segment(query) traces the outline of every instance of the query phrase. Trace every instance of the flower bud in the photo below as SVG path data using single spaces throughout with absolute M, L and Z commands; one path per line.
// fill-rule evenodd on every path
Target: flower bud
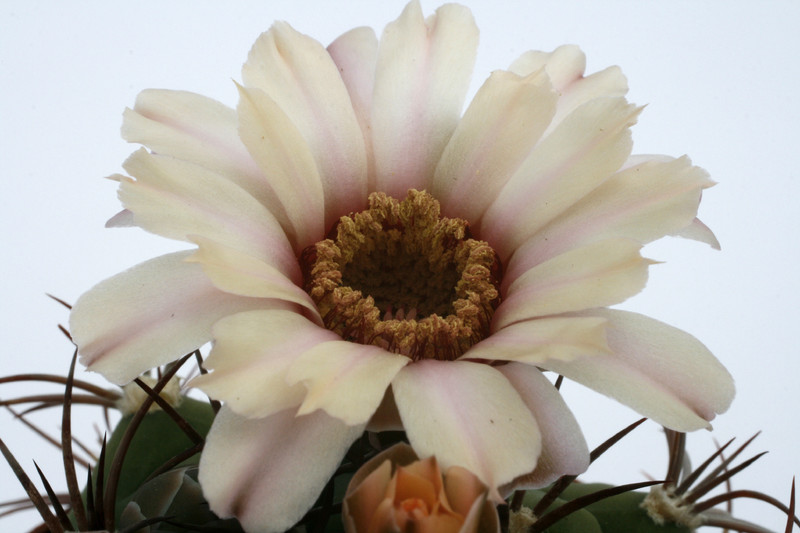
M 450 467 L 443 476 L 434 456 L 420 461 L 411 447 L 405 444 L 398 444 L 381 453 L 363 465 L 356 473 L 348 486 L 343 505 L 342 515 L 346 531 L 350 533 L 479 533 L 499 532 L 499 521 L 495 505 L 487 499 L 488 487 L 469 471 L 457 466 Z

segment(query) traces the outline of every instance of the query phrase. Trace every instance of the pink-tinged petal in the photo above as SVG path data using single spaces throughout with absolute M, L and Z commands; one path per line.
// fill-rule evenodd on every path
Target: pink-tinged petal
M 588 102 L 574 111 L 537 145 L 485 214 L 479 229 L 481 239 L 488 241 L 499 254 L 504 263 L 524 241 L 611 176 L 626 161 L 632 146 L 630 127 L 634 122 L 639 110 L 621 98 L 600 98 Z
M 286 113 L 263 91 L 239 86 L 240 100 L 237 108 L 239 117 L 239 133 L 250 154 L 259 165 L 274 189 L 290 220 L 295 251 L 299 251 L 322 238 L 325 233 L 323 185 L 310 147 Z
M 123 209 L 109 219 L 105 225 L 106 228 L 123 227 L 132 227 L 136 225 L 134 221 L 134 216 L 132 212 L 126 209 Z M 116 175 L 119 179 L 116 181 L 120 181 L 126 177 L 120 175 Z
M 408 4 L 399 18 L 386 27 L 379 44 L 372 112 L 373 145 L 378 189 L 396 198 L 403 198 L 409 188 L 427 189 L 440 156 L 458 122 L 476 55 L 478 31 L 470 12 L 465 6 L 449 4 L 440 7 L 435 14 L 425 20 L 418 0 L 413 0 Z
M 308 393 L 297 414 L 306 414 L 321 409 L 350 425 L 366 423 L 379 407 L 391 382 L 399 371 L 410 362 L 409 358 L 402 355 L 390 353 L 378 347 L 339 340 L 318 345 L 303 353 L 292 366 L 286 378 L 289 384 L 302 383 L 306 386 Z
M 498 515 L 495 503 L 488 499 L 480 498 L 474 502 L 467 515 L 463 524 L 458 533 L 500 533 L 501 529 Z
M 608 353 L 609 349 L 607 345 L 605 333 L 605 320 L 598 317 L 578 317 L 569 316 L 541 318 L 514 323 L 495 332 L 485 339 L 471 347 L 460 359 L 479 360 L 515 361 L 533 364 L 552 358 L 570 360 L 578 356 Z
M 553 116 L 558 98 L 545 74 L 541 71 L 525 78 L 503 71 L 495 71 L 479 90 L 458 125 L 437 166 L 430 192 L 442 203 L 443 215 L 477 221 L 540 138 Z
M 548 485 L 563 475 L 579 475 L 586 471 L 589 466 L 589 450 L 577 421 L 558 391 L 540 370 L 530 365 L 513 363 L 496 367 L 509 381 L 521 397 L 536 419 L 542 434 L 542 451 L 536 469 L 531 473 L 516 479 L 512 484 L 514 488 L 538 488 Z
M 352 443 L 361 435 L 364 426 L 349 426 L 321 411 L 297 417 L 293 409 L 285 410 L 265 418 L 252 419 L 239 416 L 224 406 L 217 415 L 207 437 L 200 461 L 199 480 L 212 511 L 223 517 L 236 516 L 247 533 L 282 533 L 295 524 L 311 507 Z
M 701 221 L 699 219 L 695 218 L 690 224 L 678 231 L 673 233 L 673 235 L 698 241 L 706 244 L 719 251 L 721 248 L 720 244 L 713 232 Z
M 608 355 L 584 357 L 569 361 L 549 360 L 539 366 L 559 373 L 630 406 L 638 412 L 671 429 L 685 432 L 711 427 L 708 423 L 716 414 L 726 411 L 735 395 L 733 380 L 727 371 L 703 344 L 687 333 L 653 319 L 634 313 L 616 310 L 598 309 L 589 311 L 585 315 L 599 316 L 608 320 L 608 340 L 612 353 Z
M 314 324 L 295 312 L 286 310 L 259 310 L 240 313 L 225 318 L 214 324 L 213 333 L 215 344 L 204 364 L 213 372 L 195 378 L 190 385 L 199 388 L 212 397 L 224 401 L 229 408 L 241 415 L 251 417 L 262 417 L 290 407 L 299 407 L 307 391 L 301 384 L 293 385 L 287 383 L 286 376 L 290 367 L 302 353 L 318 345 L 339 338 L 335 334 Z
M 284 231 L 273 215 L 247 192 L 224 177 L 201 166 L 170 157 L 149 153 L 143 148 L 132 154 L 124 164 L 125 169 L 137 179 L 120 177 L 119 197 L 124 206 L 133 213 L 133 221 L 145 229 L 166 237 L 189 241 L 189 235 L 199 235 L 217 241 L 267 261 L 296 282 L 301 280 L 299 265 Z
M 617 173 L 534 235 L 520 247 L 509 263 L 504 279 L 512 280 L 534 266 L 570 249 L 595 241 L 615 237 L 625 237 L 644 244 L 680 231 L 690 225 L 695 218 L 702 190 L 714 184 L 703 169 L 693 166 L 687 156 L 679 159 L 664 159 L 645 161 Z
M 325 228 L 329 227 L 344 214 L 362 209 L 366 206 L 367 186 L 367 162 L 363 135 L 348 93 L 337 66 L 322 45 L 315 40 L 296 31 L 284 22 L 276 22 L 270 30 L 259 37 L 251 50 L 242 72 L 245 86 L 262 90 L 287 116 L 309 147 L 321 179 L 325 200 Z
M 466 517 L 470 512 L 476 500 L 481 502 L 485 499 L 481 496 L 488 491 L 488 487 L 482 482 L 471 472 L 461 467 L 453 466 L 446 470 L 444 478 L 444 490 L 449 504 L 452 510 Z
M 528 270 L 513 281 L 506 292 L 507 296 L 497 309 L 491 327 L 496 331 L 521 320 L 617 304 L 636 294 L 645 286 L 648 275 L 648 266 L 653 262 L 640 256 L 641 243 L 621 238 L 594 242 L 559 255 Z
M 511 65 L 510 70 L 522 76 L 544 69 L 547 73 L 560 95 L 556 112 L 553 120 L 545 135 L 549 134 L 567 115 L 581 105 L 595 98 L 624 96 L 628 92 L 627 80 L 618 67 L 613 66 L 599 72 L 584 77 L 585 65 L 585 55 L 576 45 L 564 45 L 549 53 L 534 51 L 526 52 Z
M 308 294 L 294 282 L 279 270 L 267 262 L 210 239 L 195 236 L 191 239 L 198 245 L 198 250 L 187 258 L 187 262 L 199 263 L 208 277 L 216 287 L 228 293 L 251 297 L 277 299 L 293 303 L 305 308 L 305 313 L 321 326 L 322 321 L 316 306 Z
M 535 419 L 518 394 L 504 376 L 488 365 L 462 361 L 456 362 L 426 360 L 413 363 L 399 372 L 392 385 L 398 409 L 411 444 L 421 457 L 435 455 L 442 468 L 461 466 L 473 472 L 490 487 L 494 499 L 501 497 L 496 488 L 520 475 L 534 470 L 541 447 L 541 436 Z
M 375 191 L 374 160 L 372 144 L 371 114 L 378 46 L 378 41 L 373 28 L 361 27 L 345 33 L 328 46 L 327 50 L 331 57 L 338 67 L 340 75 L 350 96 L 350 100 L 363 134 L 367 159 L 367 190 Z
M 82 363 L 117 384 L 127 383 L 146 370 L 172 361 L 211 340 L 211 325 L 222 317 L 240 311 L 267 306 L 265 300 L 231 295 L 220 291 L 212 285 L 199 266 L 184 262 L 190 252 L 179 252 L 149 260 L 100 283 L 82 295 L 74 305 L 70 318 L 70 332 L 79 349 Z
M 141 92 L 137 97 L 134 109 L 127 109 L 123 116 L 122 136 L 126 141 L 144 144 L 154 152 L 191 162 L 214 171 L 237 184 L 256 198 L 283 222 L 285 215 L 262 171 L 249 155 L 238 134 L 238 122 L 236 111 L 212 99 L 189 92 L 155 89 L 150 89 Z

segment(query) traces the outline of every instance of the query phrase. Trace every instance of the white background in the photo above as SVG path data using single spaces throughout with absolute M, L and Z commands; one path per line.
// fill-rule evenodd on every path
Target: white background
M 700 217 L 715 231 L 723 247 L 720 253 L 698 243 L 675 239 L 647 247 L 647 256 L 667 262 L 652 267 L 648 288 L 624 306 L 669 322 L 699 337 L 726 364 L 736 379 L 738 392 L 731 410 L 714 421 L 715 431 L 691 434 L 688 442 L 696 465 L 714 448 L 713 439 L 745 438 L 763 429 L 748 455 L 767 449 L 771 452 L 733 482 L 735 488 L 760 490 L 787 502 L 792 476 L 800 473 L 797 381 L 800 377 L 798 247 L 800 191 L 798 176 L 800 49 L 796 26 L 800 19 L 800 2 L 627 1 L 493 2 L 469 1 L 482 33 L 473 91 L 492 69 L 503 68 L 526 49 L 550 50 L 563 43 L 577 43 L 587 52 L 589 73 L 619 63 L 629 78 L 631 101 L 649 104 L 634 130 L 635 152 L 690 156 L 720 183 L 704 196 Z M 153 87 L 192 90 L 235 106 L 238 71 L 254 38 L 279 18 L 326 44 L 351 27 L 367 24 L 379 30 L 400 13 L 405 0 L 332 2 L 307 0 L 243 2 L 136 1 L 30 2 L 4 0 L 0 6 L 0 223 L 2 302 L 0 306 L 0 374 L 34 371 L 66 373 L 72 349 L 55 326 L 67 322 L 67 311 L 45 296 L 45 291 L 71 302 L 98 281 L 150 257 L 183 247 L 136 229 L 103 230 L 104 221 L 119 210 L 113 183 L 100 178 L 119 171 L 122 161 L 135 148 L 118 138 L 122 112 L 142 89 Z M 666 448 L 656 425 L 649 422 L 599 460 L 585 477 L 621 483 L 641 480 L 644 473 L 663 476 Z M 591 447 L 637 417 L 633 412 L 567 382 L 563 393 L 579 418 Z M 58 453 L 2 412 L 0 435 L 31 474 L 33 456 L 59 488 L 63 488 Z M 736 504 L 736 514 L 782 532 L 784 519 L 766 504 Z M 24 495 L 8 467 L 0 464 L 0 501 Z M 100 412 L 90 409 L 75 412 L 86 441 L 92 442 L 91 426 Z M 37 521 L 30 515 L 0 520 L 3 531 L 21 531 Z M 0 385 L 0 397 L 15 396 L 31 390 Z M 438 5 L 424 0 L 426 14 Z M 42 421 L 55 429 L 53 418 Z

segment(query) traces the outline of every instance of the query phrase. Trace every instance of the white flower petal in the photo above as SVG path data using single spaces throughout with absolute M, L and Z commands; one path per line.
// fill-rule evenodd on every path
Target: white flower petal
M 378 347 L 339 340 L 317 345 L 304 353 L 292 364 L 286 379 L 288 384 L 303 383 L 309 391 L 297 413 L 301 415 L 320 409 L 350 425 L 366 423 L 378 409 L 392 380 L 401 369 L 410 362 L 409 358 L 402 355 L 390 353 Z
M 299 251 L 322 238 L 325 232 L 324 219 L 324 198 L 322 182 L 311 150 L 301 133 L 282 109 L 263 91 L 239 86 L 240 100 L 237 108 L 239 119 L 239 133 L 251 156 L 258 163 L 285 209 L 293 230 L 291 235 L 295 249 Z
M 321 325 L 322 320 L 314 302 L 306 292 L 278 269 L 267 262 L 210 239 L 195 236 L 191 239 L 198 245 L 198 250 L 187 259 L 187 261 L 199 263 L 213 284 L 220 289 L 226 292 L 243 296 L 284 300 L 304 307 L 308 315 Z
M 598 317 L 568 317 L 551 317 L 517 322 L 494 332 L 488 337 L 470 348 L 460 359 L 511 361 L 516 361 L 534 364 L 552 358 L 570 360 L 578 356 L 607 353 L 609 349 L 605 337 L 605 320 Z
M 537 142 L 555 114 L 557 96 L 543 71 L 524 78 L 505 71 L 496 71 L 484 83 L 469 106 L 443 153 L 435 172 L 431 193 L 442 203 L 443 215 L 477 221 Z
M 374 161 L 372 146 L 371 115 L 378 45 L 378 41 L 373 28 L 359 27 L 345 33 L 328 46 L 328 52 L 338 68 L 340 74 L 350 96 L 350 100 L 363 133 L 366 151 L 367 163 L 367 189 L 371 191 L 375 190 Z
M 143 144 L 154 152 L 188 161 L 211 170 L 232 181 L 250 193 L 281 221 L 285 222 L 285 214 L 259 167 L 253 160 L 239 137 L 236 111 L 212 99 L 189 92 L 157 89 L 149 89 L 141 92 L 137 97 L 134 109 L 127 109 L 123 116 L 122 136 L 127 141 Z
M 289 529 L 308 511 L 339 464 L 348 448 L 362 434 L 363 426 L 348 426 L 320 411 L 309 415 L 296 416 L 293 409 L 284 410 L 266 418 L 252 419 L 239 416 L 224 406 L 217 415 L 206 440 L 200 463 L 199 480 L 212 511 L 223 517 L 236 516 L 247 533 L 281 533 Z
M 480 225 L 479 233 L 499 254 L 504 263 L 524 241 L 565 210 L 578 201 L 619 169 L 630 153 L 632 145 L 630 127 L 639 111 L 622 98 L 600 98 L 588 102 L 574 111 L 537 145 L 527 159 L 503 189 L 497 199 L 487 211 Z
M 708 423 L 716 414 L 726 411 L 734 396 L 733 380 L 727 371 L 699 341 L 687 333 L 653 319 L 634 313 L 616 310 L 598 309 L 586 312 L 585 315 L 599 316 L 608 320 L 608 340 L 612 354 L 577 358 L 570 361 L 550 360 L 540 363 L 541 367 L 554 371 L 628 405 L 640 413 L 669 428 L 684 432 L 711 427 Z
M 297 282 L 301 279 L 297 260 L 282 228 L 269 211 L 248 193 L 224 177 L 201 166 L 170 157 L 152 154 L 141 148 L 132 154 L 124 164 L 125 169 L 137 179 L 120 177 L 119 197 L 125 207 L 133 213 L 133 221 L 145 229 L 166 237 L 188 241 L 190 235 L 199 235 L 220 242 L 266 260 Z
M 648 266 L 653 262 L 640 256 L 641 245 L 634 241 L 619 238 L 594 242 L 559 255 L 528 270 L 512 282 L 507 291 L 507 295 L 496 311 L 491 325 L 494 331 L 521 320 L 617 304 L 636 294 L 645 286 L 648 275 Z
M 461 112 L 476 54 L 478 31 L 471 14 L 467 8 L 452 3 L 440 7 L 434 15 L 424 21 L 419 0 L 412 0 L 406 7 L 400 17 L 386 27 L 379 44 L 372 112 L 373 145 L 377 178 L 377 189 L 396 198 L 403 198 L 409 188 L 423 189 L 427 188 L 442 151 L 456 126 Z
M 366 208 L 367 178 L 367 162 L 363 136 L 348 92 L 341 77 L 337 66 L 322 45 L 315 40 L 296 31 L 285 22 L 276 22 L 270 30 L 259 37 L 251 50 L 242 72 L 245 86 L 262 90 L 288 117 L 308 145 L 321 179 L 325 197 L 325 228 L 330 227 L 341 215 Z
M 541 450 L 541 435 L 535 419 L 516 391 L 504 376 L 488 365 L 462 361 L 456 362 L 422 360 L 407 366 L 398 374 L 393 383 L 394 397 L 409 440 L 418 455 L 424 457 L 435 455 L 443 469 L 456 465 L 466 468 L 474 473 L 491 488 L 493 497 L 499 498 L 497 487 L 512 480 L 520 475 L 534 470 Z
M 690 224 L 673 234 L 673 235 L 690 239 L 705 243 L 717 250 L 721 249 L 720 244 L 714 234 L 703 222 L 696 218 L 690 223 Z
M 265 300 L 231 295 L 218 290 L 212 285 L 199 266 L 184 262 L 189 252 L 178 252 L 147 261 L 100 283 L 80 297 L 74 306 L 70 316 L 70 330 L 74 341 L 79 347 L 82 363 L 117 384 L 127 383 L 145 371 L 174 360 L 211 340 L 211 325 L 221 317 L 240 311 L 267 306 Z
M 521 76 L 527 76 L 544 68 L 556 91 L 562 92 L 577 80 L 581 79 L 585 70 L 586 62 L 585 55 L 577 45 L 561 45 L 552 52 L 546 52 L 530 50 L 524 53 L 510 65 L 509 70 Z
M 512 279 L 532 267 L 572 248 L 594 241 L 615 237 L 626 237 L 645 244 L 669 234 L 674 234 L 689 226 L 695 218 L 702 190 L 714 184 L 704 170 L 692 165 L 687 157 L 645 161 L 615 174 L 604 183 L 558 217 L 523 244 L 511 260 L 505 273 L 506 279 Z
M 576 45 L 564 45 L 549 53 L 534 51 L 527 51 L 511 65 L 510 70 L 523 76 L 542 69 L 546 71 L 560 95 L 555 116 L 545 135 L 549 134 L 567 115 L 581 105 L 595 98 L 624 96 L 628 92 L 627 80 L 618 67 L 614 66 L 584 77 L 586 60 L 582 51 Z
M 515 389 L 533 414 L 540 428 L 542 439 L 542 450 L 536 469 L 531 473 L 516 479 L 513 483 L 514 488 L 540 488 L 553 482 L 562 475 L 579 475 L 586 471 L 589 466 L 589 450 L 577 421 L 558 391 L 542 373 L 539 369 L 529 365 L 512 362 L 495 368 L 503 374 Z
M 300 405 L 306 393 L 305 386 L 287 384 L 286 376 L 290 367 L 302 353 L 321 343 L 326 343 L 339 338 L 336 334 L 319 327 L 295 312 L 283 310 L 259 310 L 234 314 L 222 319 L 213 326 L 215 344 L 204 364 L 213 372 L 195 378 L 190 385 L 200 388 L 210 396 L 226 402 L 227 407 L 244 416 L 253 417 L 268 416 L 280 410 Z

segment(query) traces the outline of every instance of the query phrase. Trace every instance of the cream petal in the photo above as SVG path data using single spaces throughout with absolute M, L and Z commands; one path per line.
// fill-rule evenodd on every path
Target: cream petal
M 220 291 L 212 285 L 199 266 L 184 262 L 190 252 L 179 252 L 149 260 L 100 283 L 81 296 L 75 304 L 70 316 L 70 330 L 74 341 L 78 347 L 82 363 L 117 384 L 125 384 L 147 370 L 174 360 L 211 340 L 211 325 L 222 317 L 239 311 L 268 306 L 265 300 L 231 295 Z
M 619 238 L 594 242 L 559 255 L 528 270 L 513 281 L 506 292 L 506 297 L 497 309 L 491 327 L 496 331 L 512 323 L 527 319 L 617 304 L 636 294 L 645 286 L 648 275 L 648 266 L 653 262 L 640 256 L 641 245 L 635 241 Z
M 610 97 L 621 97 L 626 95 L 628 91 L 627 80 L 619 67 L 613 65 L 603 70 L 575 80 L 562 90 L 556 113 L 550 127 L 545 134 L 546 136 L 572 112 L 582 105 L 594 99 Z
M 338 340 L 317 345 L 301 355 L 288 372 L 286 380 L 288 384 L 303 383 L 309 391 L 297 414 L 305 414 L 321 409 L 350 425 L 366 423 L 379 407 L 392 380 L 401 369 L 410 362 L 409 358 L 402 355 L 390 353 L 378 347 Z
M 328 46 L 327 51 L 337 66 L 342 79 L 350 96 L 350 100 L 363 133 L 367 160 L 367 188 L 370 192 L 375 190 L 374 159 L 372 147 L 371 114 L 378 46 L 378 41 L 373 28 L 361 27 L 349 31 L 338 38 Z
M 520 397 L 504 376 L 488 365 L 461 361 L 456 362 L 425 360 L 413 363 L 399 372 L 392 385 L 398 409 L 409 440 L 416 452 L 423 457 L 434 455 L 442 468 L 461 466 L 473 472 L 489 486 L 494 500 L 500 497 L 496 487 L 534 469 L 540 452 L 541 435 L 535 419 Z
M 630 153 L 632 144 L 630 129 L 639 111 L 621 98 L 599 98 L 582 105 L 561 122 L 549 136 L 542 139 L 501 192 L 496 200 L 487 211 L 480 225 L 478 234 L 492 245 L 504 263 L 524 241 L 607 179 L 624 163 Z
M 329 227 L 342 215 L 365 208 L 367 195 L 367 162 L 363 134 L 348 93 L 337 66 L 322 45 L 315 40 L 296 31 L 284 22 L 276 22 L 270 30 L 259 37 L 251 50 L 242 72 L 245 86 L 262 90 L 286 115 L 308 145 L 320 176 L 325 198 L 325 228 Z
M 714 234 L 703 222 L 696 218 L 690 223 L 690 224 L 678 231 L 673 233 L 673 235 L 698 241 L 706 244 L 719 251 L 721 248 L 720 244 Z
M 710 427 L 708 423 L 716 414 L 726 411 L 735 395 L 733 380 L 728 372 L 710 352 L 694 337 L 676 328 L 639 314 L 617 310 L 595 309 L 584 314 L 605 318 L 609 324 L 607 331 L 611 354 L 578 358 L 571 361 L 550 360 L 542 362 L 539 366 L 559 373 L 630 406 L 638 412 L 669 428 L 683 432 Z
M 187 259 L 187 261 L 199 263 L 205 273 L 216 287 L 228 293 L 251 297 L 278 299 L 294 303 L 305 308 L 305 312 L 321 325 L 322 320 L 314 302 L 306 292 L 274 266 L 262 260 L 210 239 L 195 236 L 191 239 L 198 245 L 198 250 Z
M 471 347 L 461 358 L 466 360 L 513 361 L 535 364 L 551 358 L 569 360 L 585 355 L 609 353 L 605 335 L 605 320 L 598 317 L 580 317 L 568 316 L 542 318 L 514 323 L 495 332 L 485 339 Z
M 237 108 L 239 117 L 239 133 L 250 154 L 259 165 L 274 189 L 289 218 L 293 229 L 292 234 L 295 250 L 299 251 L 322 238 L 325 233 L 323 185 L 311 150 L 301 133 L 282 109 L 263 91 L 239 86 L 240 100 Z
M 617 173 L 534 235 L 520 247 L 509 263 L 504 280 L 513 280 L 521 273 L 565 251 L 594 241 L 616 237 L 625 237 L 645 244 L 669 234 L 678 232 L 690 225 L 695 218 L 702 190 L 714 184 L 703 169 L 693 166 L 687 156 L 679 159 L 651 160 L 635 165 Z
M 317 345 L 337 339 L 337 335 L 316 325 L 297 313 L 286 310 L 258 310 L 240 313 L 224 318 L 214 325 L 213 332 L 215 343 L 204 365 L 213 372 L 192 379 L 191 386 L 199 388 L 212 397 L 226 402 L 227 406 L 240 415 L 251 417 L 262 417 L 290 407 L 299 407 L 307 391 L 302 385 L 287 384 L 286 376 L 290 367 L 302 353 Z
M 125 227 L 133 227 L 136 225 L 134 221 L 134 216 L 132 212 L 126 209 L 123 209 L 108 220 L 105 225 L 106 228 Z M 120 175 L 116 175 L 120 178 L 118 181 L 127 178 Z
M 525 78 L 503 71 L 496 71 L 485 82 L 472 101 L 446 147 L 435 171 L 431 192 L 441 203 L 444 215 L 477 221 L 540 138 L 553 116 L 558 98 L 545 74 L 541 71 Z
M 562 92 L 582 77 L 585 70 L 586 62 L 585 54 L 575 45 L 561 45 L 552 52 L 546 52 L 531 50 L 524 53 L 509 66 L 510 71 L 521 76 L 527 76 L 544 68 L 554 87 L 557 91 Z
M 537 420 L 542 434 L 542 451 L 536 469 L 531 473 L 516 479 L 512 484 L 514 489 L 525 488 L 538 488 L 548 485 L 563 475 L 579 475 L 586 471 L 589 466 L 589 450 L 578 423 L 558 391 L 542 373 L 539 369 L 529 365 L 512 362 L 497 368 L 513 386 Z
M 296 416 L 293 409 L 284 410 L 268 417 L 255 419 L 241 417 L 224 406 L 217 415 L 207 437 L 200 461 L 199 480 L 212 511 L 223 517 L 236 516 L 247 533 L 280 533 L 289 529 L 309 510 L 331 476 L 335 471 L 348 448 L 362 434 L 363 426 L 348 426 L 320 411 L 305 416 Z
M 299 265 L 285 234 L 278 222 L 266 208 L 245 191 L 224 177 L 203 167 L 171 157 L 148 153 L 144 148 L 132 153 L 123 166 L 136 180 L 120 176 L 119 197 L 125 208 L 133 213 L 133 222 L 145 229 L 166 237 L 189 241 L 189 235 L 200 235 L 221 242 L 260 258 L 265 259 L 296 281 L 301 279 Z
M 458 533 L 501 533 L 501 527 L 495 503 L 488 499 L 484 498 L 480 498 L 474 502 L 466 517 L 463 524 Z
M 387 26 L 379 44 L 372 112 L 373 148 L 375 159 L 377 189 L 397 198 L 404 198 L 409 188 L 427 189 L 440 156 L 458 122 L 474 64 L 477 47 L 478 31 L 470 12 L 466 7 L 450 3 L 441 7 L 425 21 L 418 0 L 411 0 L 398 19 Z
M 261 170 L 248 153 L 238 134 L 238 120 L 236 111 L 210 98 L 189 92 L 157 89 L 147 89 L 138 95 L 133 109 L 126 110 L 123 116 L 122 136 L 126 141 L 144 144 L 154 152 L 191 162 L 209 169 L 236 183 L 257 199 L 283 223 L 286 219 L 282 207 L 275 197 L 270 185 Z
M 595 98 L 624 96 L 628 90 L 627 81 L 620 68 L 613 66 L 588 76 L 584 76 L 586 60 L 582 51 L 576 45 L 564 45 L 549 53 L 534 51 L 527 51 L 511 65 L 510 70 L 522 76 L 544 69 L 552 81 L 555 88 L 560 94 L 557 111 L 552 122 L 545 135 L 549 134 L 566 116 L 578 107 Z

